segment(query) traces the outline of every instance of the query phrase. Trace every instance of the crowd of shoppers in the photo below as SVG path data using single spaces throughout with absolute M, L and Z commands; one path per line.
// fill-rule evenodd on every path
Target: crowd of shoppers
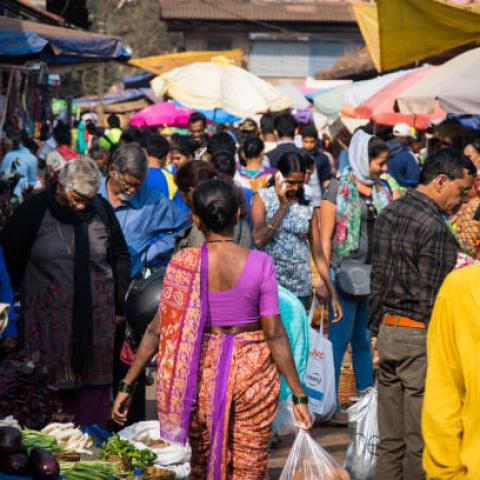
M 293 357 L 287 336 L 296 335 L 289 322 L 304 322 L 314 294 L 329 309 L 328 336 L 332 343 L 337 390 L 346 350 L 350 344 L 357 395 L 361 395 L 374 385 L 371 335 L 378 336 L 378 417 L 380 434 L 375 479 L 448 478 L 440 472 L 480 468 L 468 452 L 475 443 L 475 421 L 466 421 L 460 411 L 472 409 L 475 401 L 474 365 L 466 367 L 466 354 L 475 351 L 475 295 L 471 287 L 478 277 L 478 266 L 450 274 L 451 270 L 480 258 L 480 214 L 477 171 L 480 148 L 474 140 L 462 152 L 448 148 L 430 152 L 422 169 L 417 156 L 418 139 L 406 124 L 395 125 L 387 142 L 365 129 L 357 129 L 344 149 L 334 157 L 312 123 L 300 127 L 292 113 L 264 114 L 258 124 L 248 117 L 237 128 L 223 127 L 214 132 L 203 114 L 192 113 L 186 135 L 163 136 L 156 128 L 121 128 L 118 116 L 110 115 L 106 131 L 88 121 L 72 141 L 70 127 L 59 121 L 42 146 L 15 129 L 9 132 L 11 146 L 0 162 L 0 300 L 13 305 L 14 291 L 21 304 L 20 312 L 10 308 L 10 322 L 0 341 L 1 356 L 19 354 L 38 364 L 60 396 L 64 410 L 74 416 L 76 423 L 106 425 L 114 392 L 113 417 L 120 425 L 145 419 L 145 369 L 158 352 L 157 399 L 163 438 L 175 442 L 190 439 L 192 447 L 192 478 L 224 478 L 226 470 L 247 478 L 264 478 L 279 394 L 278 369 L 293 393 L 294 417 L 308 429 L 312 423 L 298 370 L 305 371 L 305 357 L 297 348 Z M 138 347 L 131 342 L 124 298 L 131 282 L 145 280 L 157 271 L 164 275 L 160 307 Z M 285 304 L 302 311 L 280 317 L 279 293 Z M 345 412 L 339 402 L 333 422 L 345 424 Z M 452 303 L 460 296 L 464 325 Z M 317 270 L 321 285 L 312 289 L 313 270 Z M 125 359 L 125 348 L 133 349 L 134 358 Z M 443 391 L 448 400 L 440 401 L 436 392 Z M 180 351 L 187 362 L 175 362 Z

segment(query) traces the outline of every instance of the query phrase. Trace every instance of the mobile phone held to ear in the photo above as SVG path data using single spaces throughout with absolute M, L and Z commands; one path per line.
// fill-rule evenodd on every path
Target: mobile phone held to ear
M 285 180 L 281 172 L 280 171 L 276 171 L 278 172 L 275 174 L 276 183 L 281 187 L 282 191 L 286 191 L 286 187 Z

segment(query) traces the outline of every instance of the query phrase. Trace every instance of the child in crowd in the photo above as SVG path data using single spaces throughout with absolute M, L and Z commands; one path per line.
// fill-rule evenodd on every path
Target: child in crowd
M 312 200 L 315 204 L 321 201 L 322 192 L 328 185 L 332 177 L 332 171 L 330 162 L 327 156 L 319 149 L 319 138 L 317 129 L 312 125 L 307 125 L 301 128 L 302 144 L 304 152 L 313 159 L 313 167 L 308 184 L 311 190 Z
M 175 173 L 178 169 L 191 160 L 193 160 L 196 148 L 194 141 L 188 136 L 183 135 L 173 135 L 172 138 L 172 142 L 170 148 L 170 152 L 169 165 L 166 166 L 166 168 L 171 174 Z
M 235 180 L 238 184 L 245 188 L 249 188 L 255 192 L 261 188 L 265 188 L 269 179 L 276 169 L 271 168 L 264 168 L 262 164 L 264 156 L 264 142 L 258 137 L 252 137 L 246 139 L 241 148 L 240 155 L 241 155 L 243 166 L 237 172 Z

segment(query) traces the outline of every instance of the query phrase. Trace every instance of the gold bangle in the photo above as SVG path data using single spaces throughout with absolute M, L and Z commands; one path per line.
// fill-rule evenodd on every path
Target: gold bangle
M 266 225 L 268 229 L 269 229 L 273 232 L 277 231 L 276 230 L 270 223 L 267 223 Z

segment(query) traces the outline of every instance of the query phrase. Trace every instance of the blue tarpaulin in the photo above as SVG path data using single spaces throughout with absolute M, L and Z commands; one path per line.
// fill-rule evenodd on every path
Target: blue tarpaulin
M 122 91 L 117 94 L 113 95 L 105 95 L 102 100 L 105 105 L 113 104 L 122 102 L 135 100 L 146 96 L 148 97 L 153 96 L 153 91 L 149 88 L 140 88 L 136 89 L 127 89 Z M 73 102 L 76 105 L 95 104 L 99 103 L 98 97 L 85 97 L 74 99 Z
M 213 122 L 218 123 L 234 123 L 240 121 L 241 119 L 227 112 L 221 108 L 220 108 L 210 110 L 196 109 L 193 110 L 203 113 L 207 119 Z M 185 106 L 174 99 L 174 103 L 182 107 L 189 108 Z
M 480 115 L 453 114 L 449 114 L 447 117 L 452 119 L 456 119 L 463 127 L 471 129 L 478 131 L 480 130 Z
M 149 85 L 151 80 L 156 76 L 151 73 L 142 73 L 140 74 L 127 75 L 122 78 L 122 82 L 126 88 L 134 88 L 145 87 Z
M 110 36 L 42 24 L 0 16 L 0 57 L 7 58 L 37 58 L 51 64 L 101 60 L 128 59 L 130 55 L 119 39 Z

